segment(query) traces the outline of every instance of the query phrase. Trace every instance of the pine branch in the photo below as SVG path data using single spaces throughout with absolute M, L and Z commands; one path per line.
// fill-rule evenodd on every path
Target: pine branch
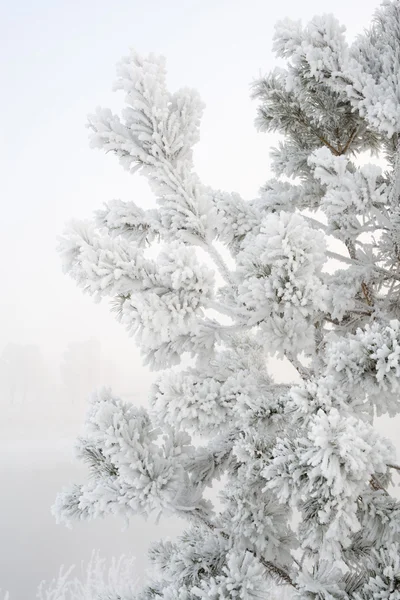
M 287 352 L 285 355 L 286 357 L 293 366 L 296 369 L 303 380 L 309 380 L 311 375 L 311 371 L 301 363 L 297 357 L 292 354 Z
M 340 156 L 341 154 L 341 152 L 329 143 L 322 135 L 318 134 L 316 134 L 318 138 L 322 143 L 324 145 L 336 156 Z M 310 129 L 312 130 L 311 126 Z
M 337 260 L 346 264 L 352 265 L 357 264 L 357 261 L 346 256 L 335 252 L 331 251 L 328 250 L 326 253 L 327 257 L 332 259 Z
M 261 322 L 256 322 L 253 324 L 243 324 L 225 325 L 221 325 L 219 328 L 219 332 L 224 333 L 232 334 L 237 333 L 242 333 L 247 331 L 251 331 L 254 327 L 257 327 L 260 323 Z
M 205 248 L 216 265 L 220 273 L 226 282 L 236 287 L 236 285 L 233 279 L 231 271 L 228 268 L 225 262 L 220 254 L 212 243 L 205 244 Z
M 262 557 L 258 556 L 254 551 L 248 550 L 248 551 L 255 556 L 271 575 L 275 576 L 278 580 L 282 581 L 284 584 L 289 585 L 295 589 L 298 589 L 298 585 L 294 582 L 288 573 L 281 567 L 271 562 L 266 560 Z
M 206 308 L 208 308 L 216 311 L 233 319 L 237 319 L 238 316 L 231 308 L 219 303 L 218 301 L 210 300 L 207 304 Z
M 357 134 L 358 128 L 354 128 L 348 140 L 343 148 L 336 148 L 316 129 L 309 123 L 304 119 L 302 121 L 304 125 L 308 127 L 311 132 L 319 139 L 321 143 L 325 146 L 336 156 L 340 156 L 346 154 Z
M 312 125 L 305 117 L 301 117 L 297 120 L 304 126 L 325 146 L 336 156 L 340 156 L 340 151 L 329 143 L 329 141 L 324 137 L 320 131 L 314 127 Z
M 263 557 L 259 555 L 254 551 L 250 549 L 246 548 L 246 551 L 253 555 L 265 568 L 269 574 L 282 583 L 288 585 L 298 590 L 298 585 L 294 582 L 287 571 L 282 567 L 272 562 L 267 560 Z M 218 533 L 222 537 L 228 541 L 231 537 L 223 531 L 219 529 L 212 523 L 207 519 L 201 515 L 197 513 L 197 518 L 208 528 L 212 531 Z
M 335 252 L 331 251 L 326 252 L 327 257 L 344 263 L 350 265 L 355 266 L 359 266 L 363 267 L 370 266 L 372 270 L 378 274 L 382 274 L 388 279 L 393 279 L 400 282 L 400 273 L 387 270 L 375 264 L 373 265 L 368 265 L 360 260 L 356 258 L 350 258 Z
M 323 223 L 309 216 L 305 215 L 304 217 L 306 220 L 308 222 L 315 227 L 322 230 L 323 231 L 327 234 L 329 233 L 329 227 Z

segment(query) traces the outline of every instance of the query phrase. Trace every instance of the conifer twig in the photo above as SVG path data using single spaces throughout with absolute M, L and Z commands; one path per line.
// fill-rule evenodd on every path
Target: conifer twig
M 298 589 L 297 585 L 292 579 L 287 571 L 282 567 L 270 561 L 259 555 L 254 551 L 250 549 L 246 548 L 246 551 L 253 555 L 266 569 L 269 573 L 277 578 L 282 582 L 293 587 L 293 588 Z M 229 540 L 229 535 L 223 531 L 215 527 L 216 526 L 207 519 L 201 515 L 197 514 L 197 518 L 208 528 L 212 531 L 219 533 L 224 539 Z

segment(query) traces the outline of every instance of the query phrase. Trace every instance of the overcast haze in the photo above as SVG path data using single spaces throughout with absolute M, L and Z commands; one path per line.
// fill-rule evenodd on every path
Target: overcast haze
M 347 28 L 350 39 L 369 24 L 377 0 L 296 1 L 242 0 L 155 0 L 148 2 L 113 0 L 3 2 L 0 9 L 1 69 L 0 105 L 2 118 L 0 156 L 1 239 L 0 384 L 6 418 L 0 427 L 6 452 L 0 465 L 4 472 L 3 527 L 7 526 L 7 536 L 0 543 L 0 588 L 10 588 L 11 600 L 33 599 L 36 582 L 52 574 L 57 560 L 78 562 L 89 555 L 91 546 L 107 548 L 109 556 L 131 547 L 128 537 L 121 543 L 120 527 L 108 524 L 69 535 L 68 540 L 52 524 L 48 506 L 63 479 L 61 465 L 65 465 L 66 484 L 74 475 L 68 450 L 84 409 L 84 399 L 91 387 L 110 382 L 117 391 L 143 402 L 151 377 L 141 365 L 138 351 L 105 305 L 95 304 L 62 274 L 55 241 L 71 217 L 85 218 L 111 198 L 132 199 L 144 208 L 154 203 L 144 178 L 126 174 L 113 156 L 89 149 L 85 116 L 100 105 L 118 110 L 122 102 L 121 94 L 111 92 L 116 62 L 133 47 L 142 54 L 153 52 L 166 55 L 170 90 L 185 86 L 196 87 L 207 105 L 195 154 L 196 167 L 206 185 L 240 192 L 250 200 L 270 175 L 268 153 L 272 138 L 254 131 L 255 106 L 249 98 L 249 82 L 276 65 L 271 49 L 274 22 L 287 16 L 307 22 L 314 14 L 332 12 Z M 62 444 L 32 453 L 26 440 L 68 437 Z M 33 520 L 44 525 L 30 531 L 27 546 L 23 527 Z M 86 366 L 76 358 L 87 352 L 90 361 Z M 14 461 L 19 465 L 13 483 L 10 471 Z M 19 369 L 11 373 L 12 360 Z M 37 367 L 29 372 L 34 357 Z M 55 459 L 50 467 L 48 453 Z M 24 472 L 30 474 L 24 486 Z

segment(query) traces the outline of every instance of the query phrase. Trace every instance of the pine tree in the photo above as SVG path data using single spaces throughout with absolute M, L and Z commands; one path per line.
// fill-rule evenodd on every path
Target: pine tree
M 155 195 L 158 208 L 144 210 L 131 201 L 114 200 L 97 212 L 92 222 L 73 223 L 59 244 L 65 270 L 84 291 L 99 299 L 108 298 L 117 317 L 139 344 L 146 364 L 159 373 L 146 411 L 104 390 L 92 395 L 83 437 L 78 442 L 78 457 L 90 464 L 91 478 L 58 496 L 54 511 L 61 521 L 119 515 L 171 513 L 187 520 L 187 530 L 175 541 L 159 541 L 149 552 L 154 575 L 135 600 L 268 599 L 274 582 L 300 600 L 400 600 L 400 504 L 389 492 L 397 467 L 394 446 L 373 428 L 379 415 L 395 416 L 400 411 L 400 2 L 383 2 L 370 29 L 349 45 L 344 30 L 332 16 L 316 17 L 306 26 L 288 20 L 277 24 L 273 49 L 287 64 L 254 84 L 252 92 L 258 103 L 258 130 L 279 133 L 282 140 L 271 155 L 274 176 L 252 201 L 205 186 L 194 172 L 192 149 L 198 138 L 203 106 L 195 91 L 167 91 L 164 59 L 131 54 L 119 64 L 116 88 L 125 91 L 126 106 L 120 117 L 100 108 L 89 120 L 92 145 L 116 155 L 125 169 L 145 175 Z M 284 358 L 292 374 L 286 383 L 277 383 L 269 358 L 274 355 Z M 222 476 L 221 508 L 213 505 L 204 494 Z M 365 164 L 365 153 L 386 159 L 386 172 L 375 164 Z M 133 596 L 117 596 L 111 600 L 133 600 Z

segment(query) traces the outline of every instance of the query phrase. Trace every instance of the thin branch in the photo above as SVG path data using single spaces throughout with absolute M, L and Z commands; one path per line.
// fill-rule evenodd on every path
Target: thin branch
M 190 211 L 191 212 L 196 204 L 198 204 L 198 200 L 194 194 L 189 194 L 185 188 L 184 184 L 181 177 L 177 176 L 170 162 L 165 158 L 161 158 L 160 161 L 166 175 L 170 182 L 176 186 L 176 192 L 185 200 Z M 234 285 L 231 273 L 220 254 L 212 244 L 208 241 L 204 239 L 203 244 L 204 248 L 209 254 L 215 263 L 223 278 L 232 285 Z
M 318 228 L 323 230 L 325 233 L 329 234 L 329 227 L 323 223 L 312 217 L 311 217 L 304 215 L 302 216 L 312 225 L 313 225 Z
M 237 319 L 238 315 L 229 307 L 219 303 L 220 302 L 213 300 L 211 300 L 207 302 L 206 308 L 212 309 L 233 319 Z
M 367 283 L 364 280 L 361 284 L 361 289 L 366 301 L 369 306 L 373 306 L 374 302 L 373 299 L 373 295 L 371 290 Z M 349 255 L 352 260 L 357 260 L 356 255 L 356 251 L 354 243 L 349 239 L 344 242 L 348 251 Z
M 302 569 L 302 567 L 301 562 L 296 559 L 296 558 L 292 556 L 293 562 L 300 568 L 298 569 Z
M 340 156 L 341 154 L 341 152 L 333 146 L 322 136 L 318 134 L 317 135 L 318 139 L 328 148 L 330 149 L 332 153 L 336 156 Z
M 399 465 L 391 464 L 390 464 L 385 465 L 389 468 L 390 468 L 400 471 L 400 467 Z
M 366 301 L 369 306 L 373 306 L 373 300 L 370 288 L 369 287 L 365 282 L 362 282 L 361 284 L 361 288 L 364 295 Z
M 255 327 L 259 325 L 261 321 L 250 324 L 243 324 L 227 325 L 223 325 L 219 326 L 218 331 L 222 333 L 229 333 L 227 334 L 236 333 L 241 333 L 246 331 L 250 331 Z
M 340 153 L 341 155 L 346 154 L 356 135 L 358 131 L 358 130 L 357 126 L 352 132 L 349 139 L 348 140 L 342 151 Z
M 378 266 L 375 266 L 373 267 L 375 271 L 384 275 L 388 278 L 398 281 L 400 281 L 400 274 L 395 272 L 389 271 L 383 268 Z
M 309 380 L 311 375 L 311 374 L 310 370 L 306 367 L 302 365 L 298 358 L 290 353 L 286 352 L 285 355 L 286 357 L 293 366 L 296 369 L 303 380 Z
M 323 135 L 304 117 L 297 118 L 299 119 L 297 120 L 301 123 L 307 128 L 311 131 L 311 133 L 317 137 L 323 145 L 324 145 L 336 156 L 340 156 L 340 153 L 338 149 L 337 149 L 329 143 Z
M 362 308 L 356 309 L 358 308 L 352 308 L 354 309 L 349 309 L 345 311 L 348 314 L 352 314 L 364 316 L 370 316 L 375 312 L 372 310 L 368 311 L 366 308 Z
M 389 200 L 392 206 L 398 206 L 398 200 L 400 193 L 400 142 L 399 140 L 395 152 L 395 158 L 393 167 L 392 184 L 389 196 Z
M 345 245 L 348 251 L 349 255 L 352 260 L 357 260 L 356 256 L 356 252 L 354 242 L 353 243 L 350 239 L 346 239 L 345 241 Z
M 357 264 L 357 260 L 356 262 L 355 260 L 335 252 L 329 251 L 326 252 L 327 257 L 351 265 Z
M 303 569 L 304 561 L 307 556 L 307 550 L 304 550 L 300 561 L 300 568 Z
M 336 156 L 340 156 L 345 154 L 348 150 L 355 137 L 357 133 L 357 128 L 354 129 L 351 134 L 343 149 L 339 148 L 339 149 L 336 148 L 329 142 L 319 133 L 310 125 L 309 126 L 311 130 L 318 138 L 322 143 L 324 145 Z
M 286 584 L 291 586 L 296 589 L 298 589 L 298 585 L 293 581 L 288 573 L 282 567 L 278 566 L 270 561 L 268 561 L 262 557 L 257 555 L 254 551 L 250 550 L 246 550 L 249 552 L 259 560 L 261 564 L 265 567 L 268 572 L 278 578 Z
M 388 492 L 382 485 L 376 477 L 375 475 L 372 475 L 370 481 L 370 486 L 376 491 L 381 490 L 379 491 L 383 491 L 385 495 L 389 496 L 389 494 Z
M 332 251 L 327 251 L 326 253 L 327 257 L 332 259 L 337 260 L 346 264 L 366 267 L 367 266 L 371 266 L 373 270 L 377 273 L 384 275 L 388 278 L 393 279 L 400 282 L 400 273 L 393 272 L 383 268 L 376 265 L 367 265 L 363 262 L 358 259 L 345 256 Z
M 228 268 L 225 262 L 222 257 L 214 246 L 210 243 L 205 245 L 205 248 L 216 265 L 220 273 L 227 283 L 235 286 L 235 283 L 232 277 L 232 272 Z

